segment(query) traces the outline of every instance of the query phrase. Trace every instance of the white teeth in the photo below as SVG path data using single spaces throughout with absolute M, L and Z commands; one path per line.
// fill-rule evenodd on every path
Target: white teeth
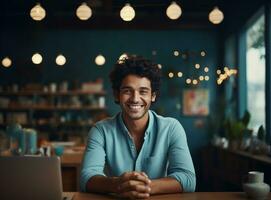
M 140 109 L 142 107 L 139 105 L 129 105 L 129 108 L 134 109 Z

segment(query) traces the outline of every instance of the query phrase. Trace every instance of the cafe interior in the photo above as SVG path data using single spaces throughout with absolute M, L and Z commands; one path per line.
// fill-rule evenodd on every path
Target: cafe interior
M 271 108 L 269 103 L 271 99 L 271 2 L 267 0 L 180 0 L 176 1 L 158 0 L 132 0 L 128 1 L 114 0 L 88 0 L 76 1 L 68 0 L 48 1 L 44 0 L 32 1 L 2 0 L 0 8 L 0 133 L 0 156 L 42 155 L 47 156 L 58 155 L 61 159 L 61 168 L 64 191 L 79 191 L 79 178 L 80 168 L 89 130 L 98 121 L 113 116 L 121 110 L 115 103 L 108 75 L 117 61 L 131 55 L 140 55 L 155 62 L 162 71 L 162 81 L 159 99 L 150 108 L 160 115 L 176 118 L 184 127 L 197 178 L 196 192 L 243 192 L 242 184 L 246 174 L 251 171 L 259 171 L 264 173 L 264 183 L 271 185 Z

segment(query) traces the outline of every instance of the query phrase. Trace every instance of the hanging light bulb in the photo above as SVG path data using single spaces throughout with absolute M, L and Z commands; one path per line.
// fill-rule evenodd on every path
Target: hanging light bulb
M 35 6 L 31 9 L 30 14 L 31 18 L 36 21 L 40 21 L 45 18 L 46 14 L 46 12 L 44 8 L 39 4 L 41 3 L 37 3 L 36 6 Z
M 55 59 L 57 65 L 62 66 L 66 63 L 66 58 L 61 54 L 60 54 L 56 57 L 56 61 Z
M 125 59 L 129 57 L 128 56 L 126 53 L 124 53 L 117 59 L 120 61 Z
M 35 64 L 40 64 L 41 63 L 43 58 L 42 58 L 41 54 L 37 53 L 35 53 L 32 57 L 32 62 Z
M 106 61 L 104 56 L 100 54 L 95 58 L 95 63 L 99 66 L 101 66 L 105 64 L 105 60 Z
M 92 11 L 90 7 L 84 2 L 77 8 L 76 13 L 77 17 L 81 20 L 88 20 L 92 15 Z
M 177 3 L 173 1 L 169 6 L 166 11 L 166 15 L 172 20 L 176 20 L 177 19 L 181 16 L 182 12 L 181 8 Z
M 209 21 L 213 23 L 214 24 L 218 24 L 222 22 L 224 18 L 224 15 L 222 11 L 218 9 L 220 8 L 216 7 L 209 13 Z
M 126 4 L 125 5 L 121 10 L 120 13 L 121 18 L 125 21 L 129 21 L 133 20 L 133 19 L 135 16 L 135 11 L 132 6 L 128 3 Z
M 9 57 L 5 57 L 2 61 L 2 63 L 3 67 L 8 68 L 12 65 L 12 61 Z

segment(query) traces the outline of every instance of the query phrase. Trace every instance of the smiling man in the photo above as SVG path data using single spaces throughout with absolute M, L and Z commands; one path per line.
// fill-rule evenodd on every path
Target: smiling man
M 175 119 L 158 115 L 153 111 L 149 110 L 152 103 L 155 102 L 159 94 L 160 83 L 161 79 L 161 71 L 156 64 L 141 57 L 133 56 L 118 61 L 110 75 L 115 101 L 121 108 L 121 112 L 111 118 L 96 123 L 90 131 L 82 165 L 80 181 L 81 190 L 85 192 L 114 193 L 121 197 L 134 199 L 143 198 L 147 198 L 153 194 L 188 192 L 192 192 L 195 190 L 196 180 L 194 168 L 190 153 L 188 147 L 185 131 L 179 122 Z

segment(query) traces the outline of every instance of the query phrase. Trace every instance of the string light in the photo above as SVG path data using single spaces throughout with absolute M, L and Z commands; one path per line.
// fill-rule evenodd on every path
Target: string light
M 198 69 L 200 68 L 200 64 L 195 64 L 195 68 Z
M 200 53 L 202 57 L 206 56 L 206 55 L 205 51 L 201 51 Z
M 195 85 L 198 84 L 198 80 L 194 79 L 192 83 Z
M 119 60 L 122 60 L 127 58 L 129 56 L 125 53 L 123 53 L 119 58 Z
M 173 56 L 177 56 L 175 57 L 179 56 L 179 51 L 175 50 L 173 54 L 175 55 Z
M 169 72 L 168 76 L 170 77 L 168 78 L 173 78 L 174 76 L 173 72 Z
M 186 78 L 186 83 L 189 84 L 191 83 L 191 79 L 189 77 L 187 80 Z
M 177 75 L 178 77 L 182 77 L 183 75 L 183 73 L 182 72 L 178 72 Z
M 199 80 L 202 81 L 204 80 L 204 76 L 200 75 L 202 76 L 199 76 Z
M 227 79 L 233 75 L 235 75 L 239 72 L 235 69 L 229 69 L 228 67 L 224 67 L 224 72 L 223 74 L 220 70 L 219 73 L 217 73 L 219 76 L 219 78 L 217 80 L 217 84 L 220 85 L 224 82 L 223 81 Z M 218 72 L 218 70 L 216 71 Z
M 204 78 L 206 82 L 207 81 L 209 80 L 209 76 L 205 76 Z

